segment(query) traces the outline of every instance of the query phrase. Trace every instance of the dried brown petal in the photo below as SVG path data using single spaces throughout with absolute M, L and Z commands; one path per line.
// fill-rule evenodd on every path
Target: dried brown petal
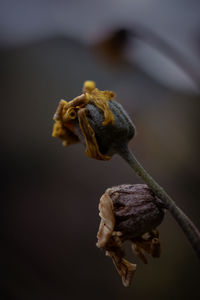
M 146 258 L 145 256 L 145 252 L 149 254 L 153 257 L 156 258 L 156 257 L 160 257 L 161 253 L 161 246 L 159 238 L 159 234 L 157 230 L 151 230 L 153 231 L 144 234 L 140 237 L 133 239 L 132 240 L 132 248 L 135 254 L 146 264 L 148 263 Z
M 113 263 L 115 266 L 115 267 L 122 279 L 122 282 L 125 287 L 129 287 L 131 283 L 131 281 L 136 270 L 136 264 L 133 264 L 128 261 L 125 259 L 115 254 L 117 253 L 110 251 L 106 251 L 106 255 L 112 258 Z
M 101 197 L 99 205 L 99 211 L 100 211 L 99 215 L 101 218 L 101 220 L 97 237 L 98 238 L 97 247 L 101 248 L 105 248 L 106 245 L 110 239 L 113 233 L 115 225 L 115 220 L 113 208 L 113 204 L 111 199 L 107 193 L 106 193 Z

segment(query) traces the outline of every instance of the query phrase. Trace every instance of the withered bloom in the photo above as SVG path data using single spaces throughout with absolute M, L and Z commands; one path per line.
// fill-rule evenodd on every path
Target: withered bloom
M 134 185 L 121 185 L 107 189 L 100 200 L 99 208 L 101 220 L 97 237 L 98 238 L 97 247 L 104 249 L 107 255 L 111 257 L 116 268 L 122 279 L 124 286 L 128 287 L 136 269 L 136 265 L 129 262 L 124 257 L 123 243 L 128 240 L 131 241 L 133 252 L 145 263 L 147 263 L 145 252 L 153 257 L 159 257 L 161 252 L 161 247 L 159 238 L 159 234 L 156 228 L 163 221 L 164 213 L 162 203 L 145 184 L 136 184 Z
M 107 255 L 111 257 L 117 269 L 121 276 L 124 285 L 129 286 L 133 275 L 137 265 L 132 264 L 124 259 L 123 243 L 127 240 L 131 241 L 134 252 L 141 258 L 144 263 L 147 263 L 145 252 L 154 257 L 160 257 L 160 244 L 158 232 L 155 228 L 161 223 L 164 214 L 163 209 L 168 209 L 171 213 L 184 232 L 195 251 L 198 257 L 200 257 L 200 232 L 189 218 L 176 204 L 160 185 L 156 182 L 139 162 L 133 153 L 128 147 L 128 143 L 135 133 L 135 128 L 132 122 L 120 104 L 113 100 L 115 94 L 110 91 L 101 91 L 95 87 L 95 83 L 91 81 L 85 81 L 83 89 L 83 93 L 79 96 L 70 101 L 61 100 L 54 115 L 55 122 L 52 134 L 54 137 L 58 137 L 63 141 L 63 145 L 67 145 L 79 142 L 85 143 L 86 149 L 86 154 L 90 157 L 101 160 L 109 160 L 114 153 L 118 153 L 129 165 L 144 181 L 149 186 L 141 185 L 124 185 L 117 187 L 108 189 L 102 197 L 100 203 L 100 215 L 102 219 L 98 234 L 98 241 L 97 246 L 106 250 Z
M 55 124 L 54 124 L 52 136 L 61 138 L 63 141 L 63 145 L 69 145 L 81 141 L 86 145 L 86 154 L 90 157 L 101 160 L 109 160 L 113 154 L 118 151 L 118 147 L 125 144 L 128 144 L 129 140 L 134 136 L 135 128 L 132 122 L 120 104 L 113 100 L 114 96 L 114 93 L 110 91 L 101 91 L 95 87 L 95 83 L 91 81 L 85 81 L 83 89 L 83 94 L 68 102 L 64 100 L 61 100 L 54 116 Z

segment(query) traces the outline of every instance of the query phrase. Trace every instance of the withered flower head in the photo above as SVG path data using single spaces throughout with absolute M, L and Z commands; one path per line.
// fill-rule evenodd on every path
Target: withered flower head
M 101 160 L 108 160 L 118 149 L 122 145 L 127 144 L 134 135 L 135 133 L 135 128 L 132 122 L 120 104 L 113 100 L 114 96 L 114 93 L 110 91 L 101 91 L 95 87 L 95 83 L 92 81 L 85 81 L 83 88 L 83 94 L 68 102 L 64 100 L 60 101 L 54 116 L 55 123 L 53 129 L 52 136 L 62 138 L 64 146 L 81 141 L 86 145 L 86 154 L 90 157 Z
M 161 249 L 159 238 L 159 234 L 156 228 L 163 220 L 164 214 L 162 203 L 145 184 L 136 184 L 134 185 L 121 185 L 107 189 L 100 200 L 99 208 L 101 220 L 97 237 L 98 238 L 97 247 L 104 249 L 107 255 L 111 257 L 116 268 L 122 279 L 124 286 L 128 287 L 136 269 L 136 265 L 131 263 L 124 258 L 123 243 L 128 240 L 131 241 L 133 252 L 145 263 L 147 263 L 145 252 L 153 257 L 160 257 Z

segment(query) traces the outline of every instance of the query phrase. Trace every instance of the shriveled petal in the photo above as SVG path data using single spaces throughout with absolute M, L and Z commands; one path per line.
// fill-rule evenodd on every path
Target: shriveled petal
M 85 98 L 92 102 L 104 112 L 104 118 L 105 118 L 102 124 L 103 125 L 113 124 L 114 122 L 114 116 L 109 107 L 108 102 L 108 101 L 112 100 L 112 98 L 116 95 L 111 91 L 101 91 L 95 87 L 95 83 L 92 81 L 86 81 L 84 84 L 83 88 L 83 92 L 85 92 Z
M 78 137 L 69 129 L 70 127 L 70 125 L 69 124 L 69 128 L 65 127 L 63 123 L 59 121 L 56 121 L 54 124 L 52 134 L 53 137 L 57 137 L 61 139 L 63 142 L 63 146 L 69 146 L 67 145 L 78 143 L 79 141 Z
M 83 108 L 78 111 L 78 115 L 79 125 L 85 140 L 86 146 L 86 153 L 89 157 L 94 158 L 100 160 L 108 160 L 112 157 L 105 155 L 103 155 L 99 150 L 99 149 L 95 135 L 95 133 L 90 124 L 87 117 L 87 109 L 85 108 Z
M 148 232 L 144 234 L 140 237 L 136 238 L 132 240 L 132 248 L 135 254 L 146 264 L 147 264 L 147 260 L 145 256 L 145 252 L 155 258 L 156 258 L 160 257 L 161 253 L 161 244 L 159 238 L 159 234 L 157 230 L 153 230 L 150 232 Z
M 113 210 L 113 204 L 111 199 L 108 194 L 105 193 L 101 198 L 100 200 L 99 207 L 99 214 L 101 218 L 101 220 L 98 233 L 97 234 L 98 241 L 97 243 L 97 247 L 101 248 L 105 248 L 107 243 L 108 243 L 113 233 L 115 225 L 115 220 Z
M 134 274 L 136 270 L 136 265 L 131 263 L 124 258 L 124 252 L 122 246 L 122 242 L 120 238 L 120 232 L 114 232 L 115 223 L 115 219 L 113 209 L 113 204 L 111 199 L 108 193 L 105 193 L 100 200 L 99 208 L 101 220 L 98 233 L 97 234 L 98 241 L 97 243 L 97 247 L 102 248 L 106 250 L 106 255 L 111 258 L 116 269 L 122 279 L 123 285 L 126 287 L 130 286 L 131 281 Z
M 131 283 L 131 281 L 136 270 L 136 264 L 133 264 L 131 263 L 125 259 L 119 256 L 114 252 L 110 251 L 108 251 L 107 250 L 106 255 L 111 257 L 114 264 L 118 272 L 122 279 L 122 282 L 125 287 L 129 287 Z

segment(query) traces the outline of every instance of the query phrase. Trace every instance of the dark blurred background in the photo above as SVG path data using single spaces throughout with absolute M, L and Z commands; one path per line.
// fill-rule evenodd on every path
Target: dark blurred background
M 149 265 L 143 265 L 136 257 L 129 255 L 132 261 L 139 265 L 132 285 L 129 289 L 123 287 L 111 261 L 96 246 L 96 234 L 99 226 L 98 201 L 106 188 L 123 183 L 137 183 L 141 181 L 119 157 L 115 156 L 108 162 L 96 161 L 87 157 L 81 144 L 64 148 L 59 140 L 51 137 L 54 113 L 60 98 L 70 100 L 81 93 L 84 80 L 95 80 L 98 88 L 112 90 L 117 93 L 117 98 L 129 113 L 137 128 L 137 135 L 130 146 L 140 161 L 168 192 L 195 223 L 200 228 L 199 210 L 200 206 L 199 195 L 200 177 L 199 173 L 200 81 L 200 1 L 175 0 L 163 1 L 150 0 L 66 1 L 6 0 L 0 1 L 1 129 L 1 232 L 1 283 L 0 300 L 79 299 L 158 299 L 195 299 L 199 293 L 199 261 L 183 233 L 168 213 L 160 229 L 163 252 L 160 259 L 149 259 Z

